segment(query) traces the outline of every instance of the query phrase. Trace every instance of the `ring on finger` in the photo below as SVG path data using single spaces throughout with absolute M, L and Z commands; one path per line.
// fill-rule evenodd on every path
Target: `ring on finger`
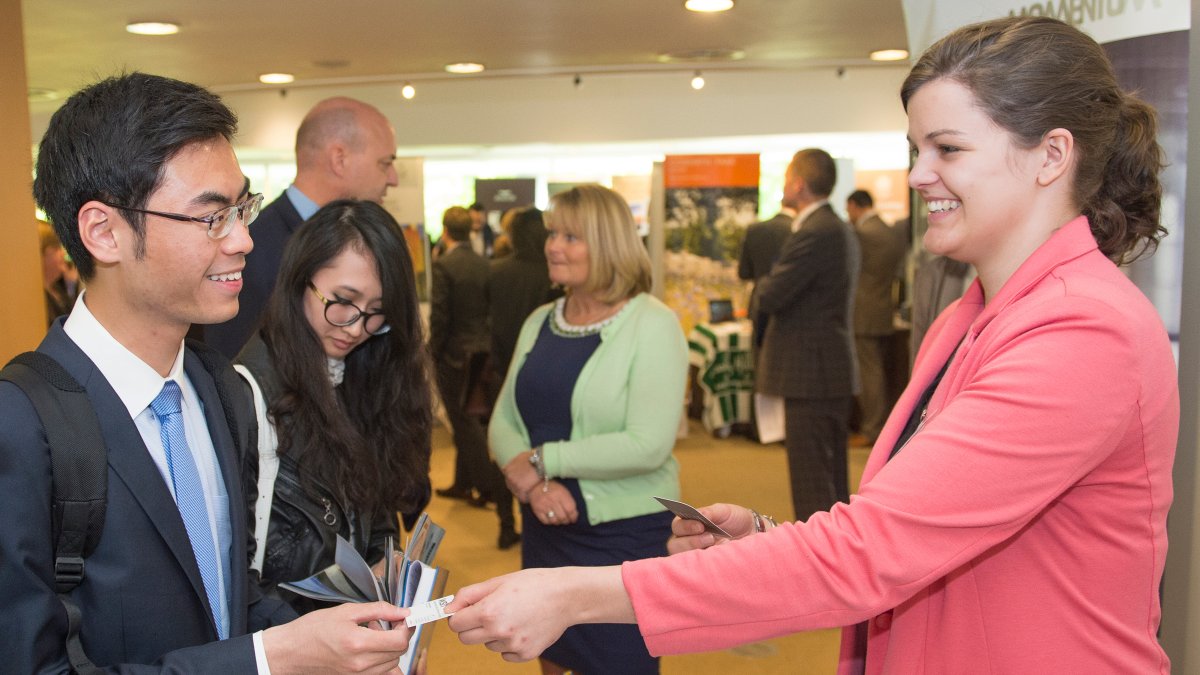
M 556 517 L 555 511 L 553 510 L 548 510 L 546 513 L 547 518 L 550 520 L 554 520 Z

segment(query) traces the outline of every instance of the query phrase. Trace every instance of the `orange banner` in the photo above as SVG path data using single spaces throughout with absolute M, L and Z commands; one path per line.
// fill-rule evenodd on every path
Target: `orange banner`
M 669 189 L 677 188 L 730 187 L 758 187 L 760 174 L 760 162 L 758 154 L 731 154 L 727 155 L 669 155 L 665 157 L 663 168 L 665 187 Z

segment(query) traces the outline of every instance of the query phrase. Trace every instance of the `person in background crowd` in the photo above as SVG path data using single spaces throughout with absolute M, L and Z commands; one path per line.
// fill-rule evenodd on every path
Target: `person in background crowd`
M 470 246 L 476 254 L 486 259 L 493 258 L 496 233 L 487 221 L 487 212 L 484 206 L 479 202 L 473 202 L 468 209 L 471 221 L 471 231 L 469 239 Z
M 494 387 L 490 397 L 495 400 L 507 375 L 521 327 L 530 313 L 538 307 L 561 296 L 563 292 L 551 283 L 545 251 L 547 232 L 542 211 L 530 205 L 513 211 L 510 230 L 514 255 L 490 262 L 489 283 L 494 301 L 490 303 L 491 355 Z
M 517 213 L 527 207 L 513 207 L 504 211 L 501 217 L 500 224 L 500 232 L 494 240 L 492 260 L 504 258 L 512 255 L 514 249 L 512 241 L 512 229 L 513 221 Z
M 235 448 L 250 442 L 245 427 L 231 428 L 226 412 L 251 406 L 236 388 L 222 395 L 216 387 L 232 370 L 215 352 L 209 368 L 197 348 L 183 343 L 190 324 L 224 321 L 236 313 L 243 258 L 253 245 L 247 229 L 257 214 L 262 195 L 250 194 L 230 141 L 236 131 L 236 117 L 214 94 L 194 84 L 136 72 L 105 79 L 74 94 L 53 115 L 39 147 L 34 193 L 87 284 L 68 318 L 56 321 L 37 351 L 55 360 L 84 388 L 106 445 L 105 513 L 97 547 L 86 559 L 82 582 L 63 598 L 56 591 L 50 453 L 42 423 L 26 395 L 10 382 L 0 382 L 0 506 L 9 519 L 0 530 L 0 648 L 5 672 L 68 673 L 79 654 L 69 656 L 67 600 L 75 606 L 79 643 L 93 665 L 116 672 L 163 673 L 230 673 L 393 672 L 412 632 L 398 624 L 409 612 L 385 603 L 340 606 L 299 617 L 282 601 L 262 595 L 249 569 L 248 534 Z M 379 619 L 398 627 L 384 632 L 364 627 Z
M 678 465 L 672 453 L 682 407 L 687 368 L 686 343 L 675 314 L 650 294 L 650 263 L 627 204 L 615 191 L 596 185 L 583 185 L 555 195 L 547 212 L 548 232 L 545 247 L 551 281 L 566 288 L 567 296 L 535 310 L 523 324 L 489 429 L 492 453 L 503 468 L 510 488 L 523 504 L 523 568 L 610 564 L 665 555 L 671 517 L 653 497 L 679 498 Z M 633 626 L 579 626 L 540 644 L 543 673 L 658 673 L 658 660 L 649 654 Z
M 799 210 L 790 235 L 769 275 L 755 284 L 759 310 L 769 317 L 756 371 L 755 391 L 784 398 L 785 445 L 794 515 L 799 521 L 849 498 L 847 456 L 849 415 L 858 380 L 852 339 L 851 312 L 861 253 L 852 227 L 839 218 L 827 201 L 837 180 L 834 159 L 824 150 L 812 148 L 796 152 L 786 172 L 785 194 L 793 195 L 792 205 Z
M 1170 673 L 1170 664 L 1157 639 L 1172 469 L 1180 415 L 1175 363 L 1168 335 L 1154 307 L 1118 267 L 1158 243 L 1162 160 L 1153 108 L 1120 89 L 1104 50 L 1079 29 L 1048 17 L 1009 17 L 961 27 L 932 46 L 917 62 L 902 87 L 915 161 L 908 181 L 930 208 L 925 247 L 975 266 L 979 276 L 964 296 L 937 319 L 922 347 L 910 384 L 876 444 L 856 497 L 802 523 L 777 525 L 744 507 L 722 504 L 700 510 L 736 538 L 722 546 L 695 521 L 674 521 L 673 556 L 596 569 L 527 570 L 459 590 L 446 609 L 462 640 L 504 653 L 507 660 L 532 659 L 571 623 L 636 621 L 653 654 L 713 650 L 802 630 L 867 623 L 844 631 L 839 673 Z
M 79 291 L 79 281 L 78 272 L 68 258 L 65 250 L 51 226 L 43 221 L 38 221 L 38 229 L 41 255 L 42 259 L 43 285 L 48 325 L 52 325 L 56 318 L 70 313 Z
M 254 251 L 247 256 L 238 314 L 229 321 L 204 327 L 203 340 L 232 360 L 260 327 L 266 305 L 278 277 L 282 255 L 288 240 L 302 223 L 326 203 L 339 199 L 358 199 L 382 203 L 388 188 L 399 184 L 395 166 L 395 133 L 385 116 L 372 105 L 346 97 L 334 97 L 318 102 L 305 116 L 296 134 L 296 176 L 293 184 L 261 211 L 254 232 Z
M 850 193 L 846 203 L 847 212 L 858 238 L 861 254 L 861 268 L 854 297 L 853 320 L 856 352 L 861 383 L 859 400 L 860 416 L 860 431 L 870 445 L 874 444 L 890 412 L 888 376 L 896 307 L 894 287 L 906 249 L 906 241 L 900 237 L 902 233 L 883 221 L 875 210 L 873 199 L 869 192 L 860 189 Z
M 779 213 L 768 220 L 751 224 L 746 231 L 739 260 L 738 275 L 740 279 L 754 283 L 749 303 L 748 313 L 752 323 L 754 356 L 756 362 L 766 328 L 768 316 L 760 311 L 758 305 L 758 282 L 768 276 L 792 230 L 792 225 L 798 213 L 795 206 L 798 183 L 785 180 L 784 193 Z
M 451 487 L 436 490 L 438 496 L 465 501 L 484 508 L 489 502 L 497 504 L 500 525 L 498 548 L 507 549 L 519 542 L 511 500 L 499 470 L 489 459 L 486 433 L 480 418 L 486 407 L 486 379 L 490 346 L 488 263 L 470 247 L 471 217 L 465 208 L 451 206 L 443 215 L 443 227 L 447 250 L 433 263 L 432 274 L 430 328 L 430 350 L 436 365 L 438 386 L 456 447 L 455 475 Z
M 411 258 L 400 228 L 384 208 L 368 201 L 336 200 L 319 209 L 289 240 L 282 259 L 279 280 L 269 302 L 261 330 L 238 355 L 239 370 L 253 390 L 259 430 L 258 455 L 245 458 L 243 474 L 254 500 L 256 552 L 255 564 L 266 587 L 311 576 L 334 562 L 336 535 L 348 540 L 369 564 L 382 560 L 387 536 L 398 543 L 397 511 L 410 528 L 430 498 L 431 398 L 426 351 Z M 301 614 L 318 606 L 314 601 L 285 592 L 284 596 Z

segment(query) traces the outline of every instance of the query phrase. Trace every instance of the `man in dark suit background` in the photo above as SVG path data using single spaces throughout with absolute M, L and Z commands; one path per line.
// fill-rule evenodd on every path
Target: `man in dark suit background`
M 859 241 L 861 253 L 861 268 L 856 287 L 853 323 L 861 386 L 859 405 L 861 412 L 860 431 L 870 445 L 874 444 L 890 412 L 887 377 L 896 306 L 893 290 L 907 246 L 901 232 L 884 222 L 873 207 L 873 199 L 869 192 L 860 189 L 851 193 L 847 199 L 846 209 Z
M 787 191 L 793 184 L 787 182 L 779 213 L 768 220 L 751 224 L 746 231 L 739 261 L 738 274 L 741 279 L 754 282 L 749 303 L 748 314 L 753 326 L 753 342 L 756 352 L 761 346 L 768 317 L 758 309 L 758 282 L 769 274 L 791 232 L 791 226 L 798 212 L 796 208 L 796 193 Z
M 469 244 L 476 254 L 484 258 L 489 259 L 493 257 L 496 237 L 496 233 L 487 221 L 487 211 L 481 202 L 473 202 L 468 209 L 471 219 L 471 232 L 469 238 Z
M 455 477 L 450 487 L 437 490 L 439 496 L 467 500 L 480 507 L 490 501 L 497 502 L 501 528 L 498 543 L 501 548 L 507 548 L 517 542 L 512 502 L 499 470 L 490 460 L 485 430 L 478 417 L 467 407 L 473 395 L 483 401 L 485 372 L 491 341 L 489 322 L 489 263 L 472 249 L 470 242 L 472 222 L 468 210 L 461 207 L 450 207 L 443 215 L 443 239 L 446 243 L 446 251 L 434 261 L 432 268 L 430 331 L 430 351 L 435 363 L 438 386 L 456 447 Z
M 769 316 L 759 364 L 756 391 L 785 399 L 785 439 L 795 517 L 803 521 L 816 511 L 827 510 L 837 501 L 848 501 L 847 426 L 852 397 L 856 392 L 857 380 L 850 315 L 860 256 L 858 243 L 852 229 L 836 215 L 827 201 L 837 180 L 833 157 L 821 149 L 799 150 L 787 168 L 785 191 L 795 191 L 799 214 L 772 272 L 758 284 L 759 309 Z
M 107 447 L 106 510 L 98 546 L 85 562 L 83 580 L 69 595 L 80 612 L 79 636 L 84 650 L 93 663 L 125 672 L 254 673 L 261 663 L 275 673 L 345 670 L 366 663 L 383 673 L 408 646 L 408 630 L 372 631 L 358 624 L 380 619 L 396 621 L 408 613 L 383 603 L 339 606 L 286 623 L 296 615 L 279 600 L 262 597 L 249 572 L 248 502 L 241 489 L 233 433 L 249 444 L 249 427 L 230 430 L 211 374 L 182 342 L 191 322 L 224 321 L 236 311 L 243 257 L 253 247 L 247 230 L 262 196 L 249 194 L 231 145 L 237 119 L 216 97 L 198 86 L 134 72 L 100 82 L 75 94 L 55 113 L 41 143 L 34 192 L 87 284 L 69 318 L 56 320 L 38 351 L 57 360 L 86 390 Z M 7 520 L 0 532 L 0 648 L 6 672 L 68 672 L 67 617 L 54 588 L 49 450 L 40 418 L 17 386 L 0 381 L 0 503 Z
M 307 113 L 297 132 L 295 148 L 297 171 L 294 183 L 262 211 L 253 229 L 254 251 L 247 256 L 238 314 L 229 321 L 204 327 L 203 340 L 230 359 L 234 358 L 257 329 L 268 299 L 274 288 L 284 247 L 297 228 L 323 205 L 337 199 L 357 199 L 382 203 L 388 187 L 397 185 L 398 179 L 394 164 L 396 144 L 394 131 L 382 113 L 370 104 L 346 97 L 334 97 L 319 102 Z

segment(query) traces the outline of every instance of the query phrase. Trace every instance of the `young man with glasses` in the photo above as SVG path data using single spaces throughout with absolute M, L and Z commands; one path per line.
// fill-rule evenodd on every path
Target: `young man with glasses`
M 237 311 L 245 255 L 253 248 L 247 227 L 256 214 L 262 197 L 250 194 L 230 143 L 236 128 L 236 117 L 210 91 L 182 82 L 135 72 L 106 80 L 78 92 L 54 115 L 40 146 L 34 192 L 85 280 L 86 289 L 69 317 L 56 321 L 38 351 L 55 359 L 85 388 L 104 437 L 108 462 L 106 512 L 98 547 L 86 558 L 83 582 L 69 594 L 80 611 L 82 648 L 93 663 L 123 670 L 136 663 L 169 672 L 212 673 L 335 671 L 390 672 L 409 642 L 407 631 L 370 631 L 359 624 L 403 618 L 407 612 L 384 604 L 343 606 L 299 618 L 277 599 L 261 597 L 248 572 L 246 501 L 239 481 L 234 439 L 212 375 L 182 342 L 190 324 L 224 321 Z M 67 618 L 54 589 L 49 451 L 40 420 L 21 390 L 5 381 L 0 384 L 0 507 L 9 519 L 0 534 L 0 593 L 6 608 L 0 615 L 0 653 L 11 672 L 67 671 Z

